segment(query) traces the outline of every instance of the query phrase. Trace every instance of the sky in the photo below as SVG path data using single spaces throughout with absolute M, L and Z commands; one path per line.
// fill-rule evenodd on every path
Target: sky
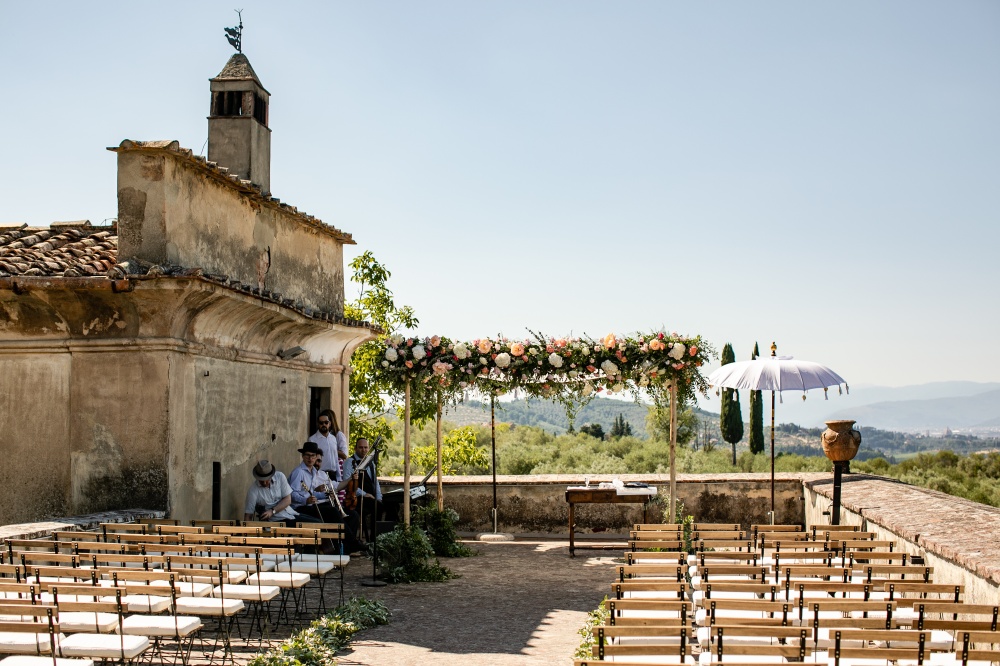
M 827 364 L 853 385 L 899 386 L 949 380 L 1000 381 L 1000 306 L 1000 3 L 991 0 L 846 2 L 521 1 L 475 2 L 428 0 L 421 2 L 243 2 L 244 52 L 271 96 L 272 194 L 355 237 L 345 260 L 367 250 L 388 267 L 397 304 L 411 304 L 421 322 L 417 333 L 468 339 L 490 335 L 604 335 L 665 330 L 704 337 L 719 350 L 730 341 L 739 360 L 777 341 L 778 353 Z M 173 139 L 201 154 L 206 146 L 209 84 L 233 53 L 222 30 L 238 21 L 230 3 L 176 1 L 169 3 L 4 2 L 0 33 L 1 86 L 0 223 L 89 219 L 96 224 L 117 216 L 115 155 L 104 150 L 126 139 Z

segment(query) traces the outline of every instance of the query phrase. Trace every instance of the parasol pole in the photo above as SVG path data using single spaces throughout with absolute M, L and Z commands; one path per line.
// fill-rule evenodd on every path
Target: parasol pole
M 771 392 L 771 524 L 775 524 L 776 520 L 775 511 L 775 392 L 773 389 Z M 771 349 L 771 356 L 775 358 L 777 346 L 775 342 L 772 342 Z
M 494 534 L 498 533 L 497 485 L 496 456 L 495 412 L 495 392 L 491 390 L 491 438 L 492 460 L 492 480 L 493 500 L 492 513 L 494 530 Z
M 404 427 L 404 477 L 403 500 L 403 520 L 405 525 L 410 526 L 410 456 L 411 452 L 410 429 L 411 395 L 411 389 L 410 382 L 408 379 L 405 388 Z
M 670 522 L 676 522 L 676 451 L 677 435 L 676 412 L 677 390 L 676 382 L 670 383 L 670 407 L 669 411 L 670 423 L 670 518 Z
M 437 455 L 437 503 L 439 512 L 444 510 L 443 482 L 442 467 L 442 397 L 440 392 L 438 392 L 437 411 L 436 437 Z

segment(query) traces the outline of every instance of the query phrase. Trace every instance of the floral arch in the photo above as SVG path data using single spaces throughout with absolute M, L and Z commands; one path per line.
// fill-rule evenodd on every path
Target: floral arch
M 469 391 L 477 391 L 493 397 L 512 392 L 522 392 L 527 396 L 554 399 L 568 406 L 588 401 L 592 396 L 604 391 L 614 394 L 628 391 L 636 396 L 648 396 L 656 409 L 670 409 L 670 512 L 674 514 L 676 493 L 675 464 L 676 432 L 676 407 L 678 400 L 709 389 L 700 368 L 715 355 L 713 348 L 700 337 L 657 331 L 650 333 L 621 336 L 611 333 L 599 339 L 585 337 L 551 337 L 536 333 L 523 341 L 501 337 L 457 341 L 443 336 L 417 337 L 389 336 L 377 343 L 382 346 L 378 380 L 396 397 L 404 400 L 404 521 L 409 524 L 409 478 L 411 406 L 415 395 L 425 404 L 436 402 L 438 427 L 438 502 L 443 502 L 440 462 L 441 450 L 441 405 Z

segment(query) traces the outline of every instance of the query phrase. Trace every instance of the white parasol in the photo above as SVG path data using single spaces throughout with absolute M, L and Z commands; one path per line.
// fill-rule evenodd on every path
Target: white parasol
M 710 386 L 732 389 L 757 390 L 767 390 L 772 392 L 771 409 L 771 515 L 773 523 L 775 513 L 774 469 L 775 393 L 791 390 L 802 390 L 804 398 L 805 392 L 812 389 L 825 389 L 843 384 L 846 389 L 848 384 L 840 375 L 827 367 L 815 362 L 797 360 L 790 356 L 775 356 L 776 345 L 772 343 L 772 355 L 769 357 L 726 364 L 708 376 L 707 381 Z

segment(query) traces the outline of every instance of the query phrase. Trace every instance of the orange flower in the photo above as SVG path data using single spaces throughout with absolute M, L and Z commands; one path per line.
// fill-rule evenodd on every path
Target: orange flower
M 488 339 L 483 339 L 478 342 L 478 348 L 481 354 L 485 354 L 490 352 L 492 348 L 492 342 Z
M 510 347 L 510 352 L 513 356 L 518 357 L 524 356 L 525 350 L 523 344 L 515 342 Z
M 606 349 L 614 349 L 617 345 L 617 339 L 613 333 L 609 333 L 608 335 L 603 338 L 603 343 Z

